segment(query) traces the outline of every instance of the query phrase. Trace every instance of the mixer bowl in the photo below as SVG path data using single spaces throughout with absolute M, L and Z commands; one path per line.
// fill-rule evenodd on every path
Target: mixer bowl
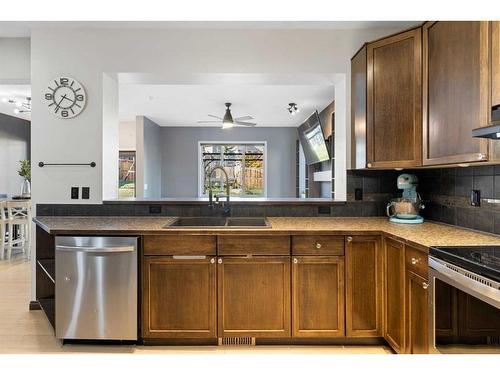
M 425 208 L 418 197 L 413 199 L 409 198 L 397 198 L 390 201 L 387 206 L 387 216 L 392 217 L 403 219 L 412 219 L 416 218 L 419 214 L 420 209 Z

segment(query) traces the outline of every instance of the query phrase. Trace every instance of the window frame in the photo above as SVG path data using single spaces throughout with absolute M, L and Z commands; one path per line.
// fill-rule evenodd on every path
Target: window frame
M 204 196 L 202 185 L 204 182 L 204 169 L 202 161 L 202 150 L 201 152 L 202 145 L 263 145 L 264 149 L 263 156 L 264 169 L 263 167 L 264 175 L 264 188 L 263 195 L 257 197 L 255 196 L 249 196 L 245 195 L 241 196 L 232 196 L 231 199 L 236 199 L 243 198 L 247 200 L 252 199 L 259 200 L 257 199 L 267 198 L 268 190 L 267 156 L 267 141 L 198 141 L 198 158 L 197 162 L 198 166 L 198 198 L 207 198 L 208 196 L 206 193 Z

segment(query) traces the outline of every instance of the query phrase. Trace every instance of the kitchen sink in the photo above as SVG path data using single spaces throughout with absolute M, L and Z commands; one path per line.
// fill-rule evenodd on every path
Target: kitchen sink
M 171 223 L 164 226 L 164 228 L 186 227 L 191 228 L 203 227 L 204 228 L 244 228 L 267 227 L 271 226 L 265 217 L 231 217 L 227 218 L 223 217 L 180 217 Z

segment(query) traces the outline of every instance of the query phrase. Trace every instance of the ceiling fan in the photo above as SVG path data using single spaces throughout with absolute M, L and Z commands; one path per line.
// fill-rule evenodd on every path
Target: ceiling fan
M 216 118 L 217 121 L 212 120 L 210 121 L 198 121 L 198 123 L 213 124 L 222 124 L 222 129 L 232 128 L 235 124 L 238 125 L 249 126 L 253 127 L 257 125 L 256 123 L 248 122 L 246 121 L 254 118 L 251 116 L 246 116 L 238 117 L 233 119 L 230 108 L 232 103 L 225 103 L 226 108 L 225 113 L 223 118 L 213 115 L 208 115 L 209 117 Z

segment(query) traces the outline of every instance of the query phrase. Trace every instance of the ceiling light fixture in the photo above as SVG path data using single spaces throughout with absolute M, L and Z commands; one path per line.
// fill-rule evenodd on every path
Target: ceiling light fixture
M 8 103 L 13 105 L 17 108 L 14 108 L 13 112 L 16 114 L 25 113 L 31 113 L 31 97 L 26 97 L 24 103 L 23 101 L 19 101 L 12 99 L 7 98 L 3 98 L 0 100 L 4 103 Z
M 289 105 L 288 110 L 291 115 L 295 115 L 295 114 L 300 112 L 300 111 L 296 103 L 289 103 Z
M 225 115 L 224 115 L 222 123 L 222 129 L 226 129 L 231 128 L 234 126 L 234 122 L 230 109 L 231 103 L 225 103 L 226 109 Z

